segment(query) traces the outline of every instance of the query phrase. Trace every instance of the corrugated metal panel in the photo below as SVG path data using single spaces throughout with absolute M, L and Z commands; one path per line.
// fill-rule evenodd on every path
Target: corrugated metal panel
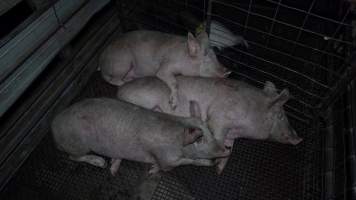
M 105 6 L 110 0 L 105 0 L 97 1 L 91 0 L 80 10 L 65 24 L 65 28 L 61 28 L 49 39 L 35 52 L 19 67 L 0 85 L 0 115 L 1 117 L 4 113 L 16 100 L 25 90 L 30 84 L 40 73 L 63 47 L 67 43 L 80 31 L 89 20 L 92 16 L 95 13 Z M 41 28 L 45 28 L 42 25 Z
M 15 37 L 3 46 L 0 49 L 0 81 L 7 77 L 10 73 L 40 45 L 54 32 L 58 29 L 59 25 L 53 9 L 51 8 L 41 15 L 41 16 Z M 74 1 L 68 0 L 60 0 L 55 6 L 57 15 L 60 20 L 64 21 L 66 20 L 85 3 L 85 0 L 78 0 Z

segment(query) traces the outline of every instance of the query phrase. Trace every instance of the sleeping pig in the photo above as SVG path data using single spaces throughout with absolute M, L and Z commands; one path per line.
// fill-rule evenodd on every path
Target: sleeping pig
M 149 173 L 154 173 L 160 170 L 168 170 L 176 166 L 189 164 L 205 166 L 215 165 L 211 158 L 228 156 L 229 152 L 224 147 L 219 145 L 208 129 L 206 124 L 199 118 L 200 112 L 198 104 L 194 102 L 190 102 L 190 108 L 191 112 L 194 117 L 179 117 L 153 111 L 125 102 L 113 99 L 105 98 L 94 98 L 84 100 L 73 105 L 66 109 L 55 117 L 51 126 L 55 141 L 59 149 L 67 152 L 72 160 L 86 162 L 99 167 L 106 167 L 106 161 L 100 155 L 111 158 L 111 165 L 110 170 L 113 175 L 117 172 L 122 159 L 150 163 L 154 164 Z M 203 136 L 195 142 L 195 138 L 190 136 L 197 128 Z M 97 154 L 89 154 L 92 152 Z
M 179 86 L 178 92 L 179 104 L 176 110 L 172 110 L 167 103 L 169 96 L 169 88 L 160 80 L 156 78 L 150 77 L 134 80 L 120 87 L 117 94 L 117 98 L 148 108 L 152 108 L 159 105 L 163 112 L 179 116 L 189 116 L 189 101 L 196 101 L 200 106 L 202 114 L 202 119 L 207 122 L 210 129 L 219 143 L 223 143 L 227 148 L 232 148 L 234 139 L 239 138 L 245 138 L 276 141 L 277 142 L 295 145 L 302 141 L 290 125 L 286 116 L 283 106 L 290 96 L 287 88 L 278 93 L 273 83 L 267 81 L 262 90 L 240 81 L 228 79 L 214 78 L 190 77 L 179 76 L 177 79 Z M 228 159 L 224 157 L 218 164 L 217 172 L 221 173 Z
M 135 78 L 147 76 L 155 76 L 162 80 L 167 85 L 170 90 L 169 102 L 173 110 L 177 104 L 177 89 L 178 85 L 175 76 L 178 75 L 195 76 L 210 77 L 222 77 L 230 73 L 219 63 L 213 50 L 209 48 L 209 40 L 207 35 L 204 31 L 195 38 L 190 32 L 187 37 L 185 37 L 154 31 L 133 31 L 125 34 L 112 42 L 103 52 L 100 57 L 99 65 L 103 78 L 108 82 L 114 85 L 120 85 Z

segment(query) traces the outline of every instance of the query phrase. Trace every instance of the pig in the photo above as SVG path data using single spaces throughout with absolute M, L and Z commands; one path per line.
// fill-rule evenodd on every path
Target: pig
M 189 115 L 189 101 L 196 101 L 200 106 L 202 114 L 202 120 L 207 122 L 210 129 L 219 143 L 225 145 L 226 148 L 232 149 L 234 140 L 238 138 L 245 138 L 261 140 L 267 140 L 296 145 L 302 141 L 295 131 L 290 125 L 286 116 L 283 106 L 289 98 L 289 91 L 285 89 L 278 93 L 275 85 L 271 82 L 267 81 L 262 90 L 240 81 L 235 80 L 218 78 L 188 77 L 179 76 L 177 79 L 179 85 L 178 96 L 180 104 L 175 111 L 170 108 L 166 101 L 169 97 L 169 88 L 158 79 L 151 77 L 143 78 L 132 81 L 125 84 L 118 89 L 117 96 L 118 98 L 150 109 L 159 105 L 163 112 L 179 116 L 185 116 Z M 227 162 L 228 158 L 222 158 L 217 166 L 217 172 L 221 173 Z
M 114 85 L 120 86 L 126 82 L 139 77 L 151 76 L 155 76 L 162 80 L 167 85 L 170 90 L 170 96 L 169 101 L 172 108 L 175 109 L 177 105 L 177 90 L 178 86 L 175 76 L 178 75 L 192 76 L 213 77 L 222 77 L 227 76 L 230 72 L 219 63 L 213 50 L 209 48 L 209 40 L 206 32 L 201 33 L 195 37 L 189 32 L 187 38 L 181 36 L 164 33 L 156 31 L 142 31 L 136 31 L 128 32 L 112 42 L 102 53 L 99 60 L 99 67 L 103 78 L 108 82 Z
M 67 152 L 72 160 L 84 162 L 100 167 L 105 167 L 108 163 L 100 156 L 105 156 L 111 158 L 111 163 L 110 170 L 113 175 L 118 171 L 121 160 L 125 159 L 153 164 L 150 173 L 155 173 L 161 170 L 166 171 L 180 165 L 186 165 L 191 164 L 201 166 L 211 166 L 215 164 L 211 158 L 228 156 L 229 152 L 223 147 L 219 146 L 206 124 L 198 117 L 200 112 L 199 105 L 193 102 L 190 103 L 190 109 L 193 117 L 179 117 L 153 111 L 119 100 L 108 98 L 93 98 L 84 100 L 74 104 L 57 115 L 52 122 L 51 127 L 55 142 L 60 150 Z M 202 136 L 196 141 L 185 142 L 184 137 L 190 133 L 190 129 L 196 129 L 201 130 Z M 98 155 L 89 154 L 92 152 Z

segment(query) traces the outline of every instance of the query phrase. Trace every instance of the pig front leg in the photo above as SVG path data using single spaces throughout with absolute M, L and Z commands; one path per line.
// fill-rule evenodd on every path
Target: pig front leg
M 80 162 L 85 162 L 98 167 L 104 168 L 106 167 L 106 163 L 105 159 L 99 156 L 93 155 L 85 155 L 83 156 L 70 156 L 69 158 L 72 160 Z
M 206 159 L 196 159 L 196 160 L 188 158 L 181 157 L 173 161 L 171 161 L 162 165 L 161 168 L 163 171 L 167 171 L 179 166 L 184 165 L 188 165 L 205 166 L 213 166 L 215 163 L 213 161 Z
M 211 119 L 209 122 L 209 127 L 211 127 L 211 130 L 214 134 L 214 136 L 218 142 L 220 144 L 224 146 L 230 148 L 225 150 L 228 150 L 231 154 L 232 150 L 233 140 L 228 139 L 226 138 L 228 130 L 228 129 L 223 126 L 224 124 L 223 122 L 218 120 L 219 119 Z M 220 158 L 216 159 L 217 165 L 217 169 L 216 169 L 218 174 L 221 174 L 226 165 L 228 161 L 229 157 L 223 157 L 225 158 Z
M 160 68 L 156 74 L 156 76 L 164 82 L 166 83 L 170 90 L 170 92 L 169 103 L 172 109 L 175 110 L 177 106 L 178 100 L 178 84 L 176 79 L 175 74 L 168 66 L 168 64 L 162 64 Z
M 151 174 L 154 173 L 158 172 L 160 170 L 167 171 L 181 165 L 187 165 L 208 166 L 212 166 L 216 163 L 208 159 L 192 159 L 184 156 L 183 152 L 180 147 L 176 147 L 168 146 L 164 148 L 159 148 L 154 150 L 154 154 L 156 159 L 156 163 L 154 163 L 150 171 Z

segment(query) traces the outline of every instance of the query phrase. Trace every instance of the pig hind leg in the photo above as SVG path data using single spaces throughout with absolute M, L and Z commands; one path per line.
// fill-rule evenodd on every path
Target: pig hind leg
M 85 162 L 93 165 L 99 167 L 103 168 L 106 167 L 106 161 L 102 157 L 95 155 L 89 155 L 90 149 L 80 142 L 80 140 L 73 140 L 77 142 L 71 143 L 69 142 L 67 143 L 63 146 L 61 147 L 70 155 L 69 158 L 74 161 L 81 162 Z
M 153 163 L 148 173 L 151 174 L 155 174 L 159 172 L 160 171 L 160 167 L 158 163 Z
M 90 155 L 76 156 L 72 156 L 72 154 L 69 158 L 72 160 L 80 162 L 85 162 L 93 165 L 99 167 L 104 168 L 106 167 L 106 163 L 105 159 L 99 156 L 95 155 Z

